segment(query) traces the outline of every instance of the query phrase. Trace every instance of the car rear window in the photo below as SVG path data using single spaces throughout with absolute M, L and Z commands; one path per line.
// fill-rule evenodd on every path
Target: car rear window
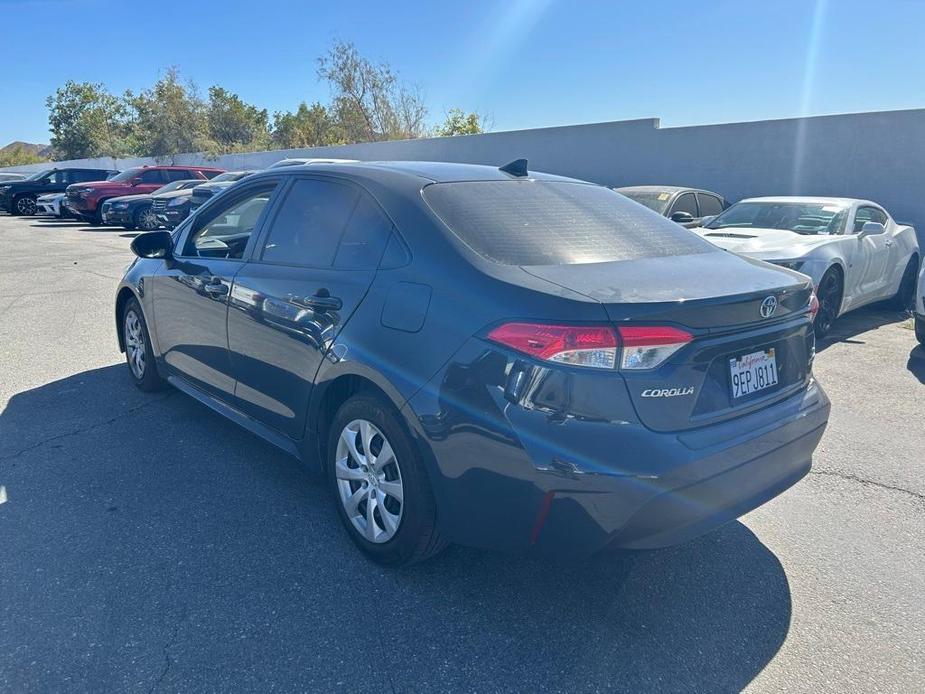
M 557 265 L 629 260 L 650 257 L 684 255 L 717 251 L 715 247 L 686 229 L 606 188 L 588 184 L 553 181 L 524 180 L 520 181 L 483 181 L 440 183 L 427 186 L 423 192 L 426 202 L 460 240 L 477 253 L 494 262 L 507 265 Z

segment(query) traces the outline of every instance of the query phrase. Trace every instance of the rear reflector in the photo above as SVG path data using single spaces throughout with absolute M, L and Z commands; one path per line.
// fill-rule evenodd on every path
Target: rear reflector
M 488 336 L 490 340 L 539 359 L 577 366 L 612 369 L 616 366 L 618 349 L 622 346 L 621 369 L 654 369 L 682 347 L 692 340 L 692 335 L 682 330 L 667 326 L 621 326 L 616 330 L 606 326 L 581 326 L 518 322 L 504 324 L 492 330 Z
M 622 326 L 618 328 L 623 347 L 621 362 L 621 368 L 627 370 L 650 369 L 657 367 L 678 350 L 692 340 L 692 335 L 682 330 L 668 326 Z
M 578 326 L 523 323 L 507 323 L 494 329 L 489 333 L 488 339 L 539 359 L 578 366 L 612 369 L 615 365 L 618 340 L 616 333 L 612 328 L 599 326 Z

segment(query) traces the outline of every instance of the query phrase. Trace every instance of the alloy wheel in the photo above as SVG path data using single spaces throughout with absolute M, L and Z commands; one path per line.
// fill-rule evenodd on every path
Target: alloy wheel
M 20 215 L 29 216 L 35 215 L 37 210 L 37 205 L 35 200 L 30 197 L 23 197 L 16 201 L 16 207 L 17 211 Z
M 137 227 L 145 231 L 150 231 L 156 229 L 158 226 L 158 221 L 155 214 L 151 208 L 149 207 L 140 214 L 139 217 Z
M 403 509 L 403 485 L 399 463 L 392 447 L 381 430 L 371 422 L 363 419 L 355 419 L 345 426 L 338 439 L 334 466 L 339 497 L 347 516 L 355 529 L 368 541 L 377 544 L 389 541 L 397 532 L 402 519 Z
M 126 312 L 124 323 L 124 339 L 129 365 L 134 376 L 139 380 L 144 377 L 146 363 L 144 334 L 140 319 L 133 309 Z

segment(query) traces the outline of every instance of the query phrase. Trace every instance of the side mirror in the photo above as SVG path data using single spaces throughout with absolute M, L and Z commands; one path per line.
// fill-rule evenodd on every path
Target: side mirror
M 694 217 L 690 213 L 683 211 L 677 211 L 672 213 L 670 217 L 671 221 L 681 224 L 690 223 L 694 221 Z
M 173 240 L 171 234 L 166 231 L 155 231 L 142 234 L 134 238 L 130 245 L 131 250 L 140 258 L 155 258 L 168 259 L 172 257 L 173 245 Z
M 878 222 L 869 221 L 864 223 L 860 231 L 859 236 L 861 238 L 872 235 L 882 234 L 885 230 L 884 225 Z

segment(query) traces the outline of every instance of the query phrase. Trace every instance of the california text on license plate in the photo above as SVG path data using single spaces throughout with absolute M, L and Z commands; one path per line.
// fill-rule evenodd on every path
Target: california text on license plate
M 778 379 L 775 350 L 772 348 L 729 359 L 732 389 L 733 398 L 742 397 L 767 388 L 777 385 Z

